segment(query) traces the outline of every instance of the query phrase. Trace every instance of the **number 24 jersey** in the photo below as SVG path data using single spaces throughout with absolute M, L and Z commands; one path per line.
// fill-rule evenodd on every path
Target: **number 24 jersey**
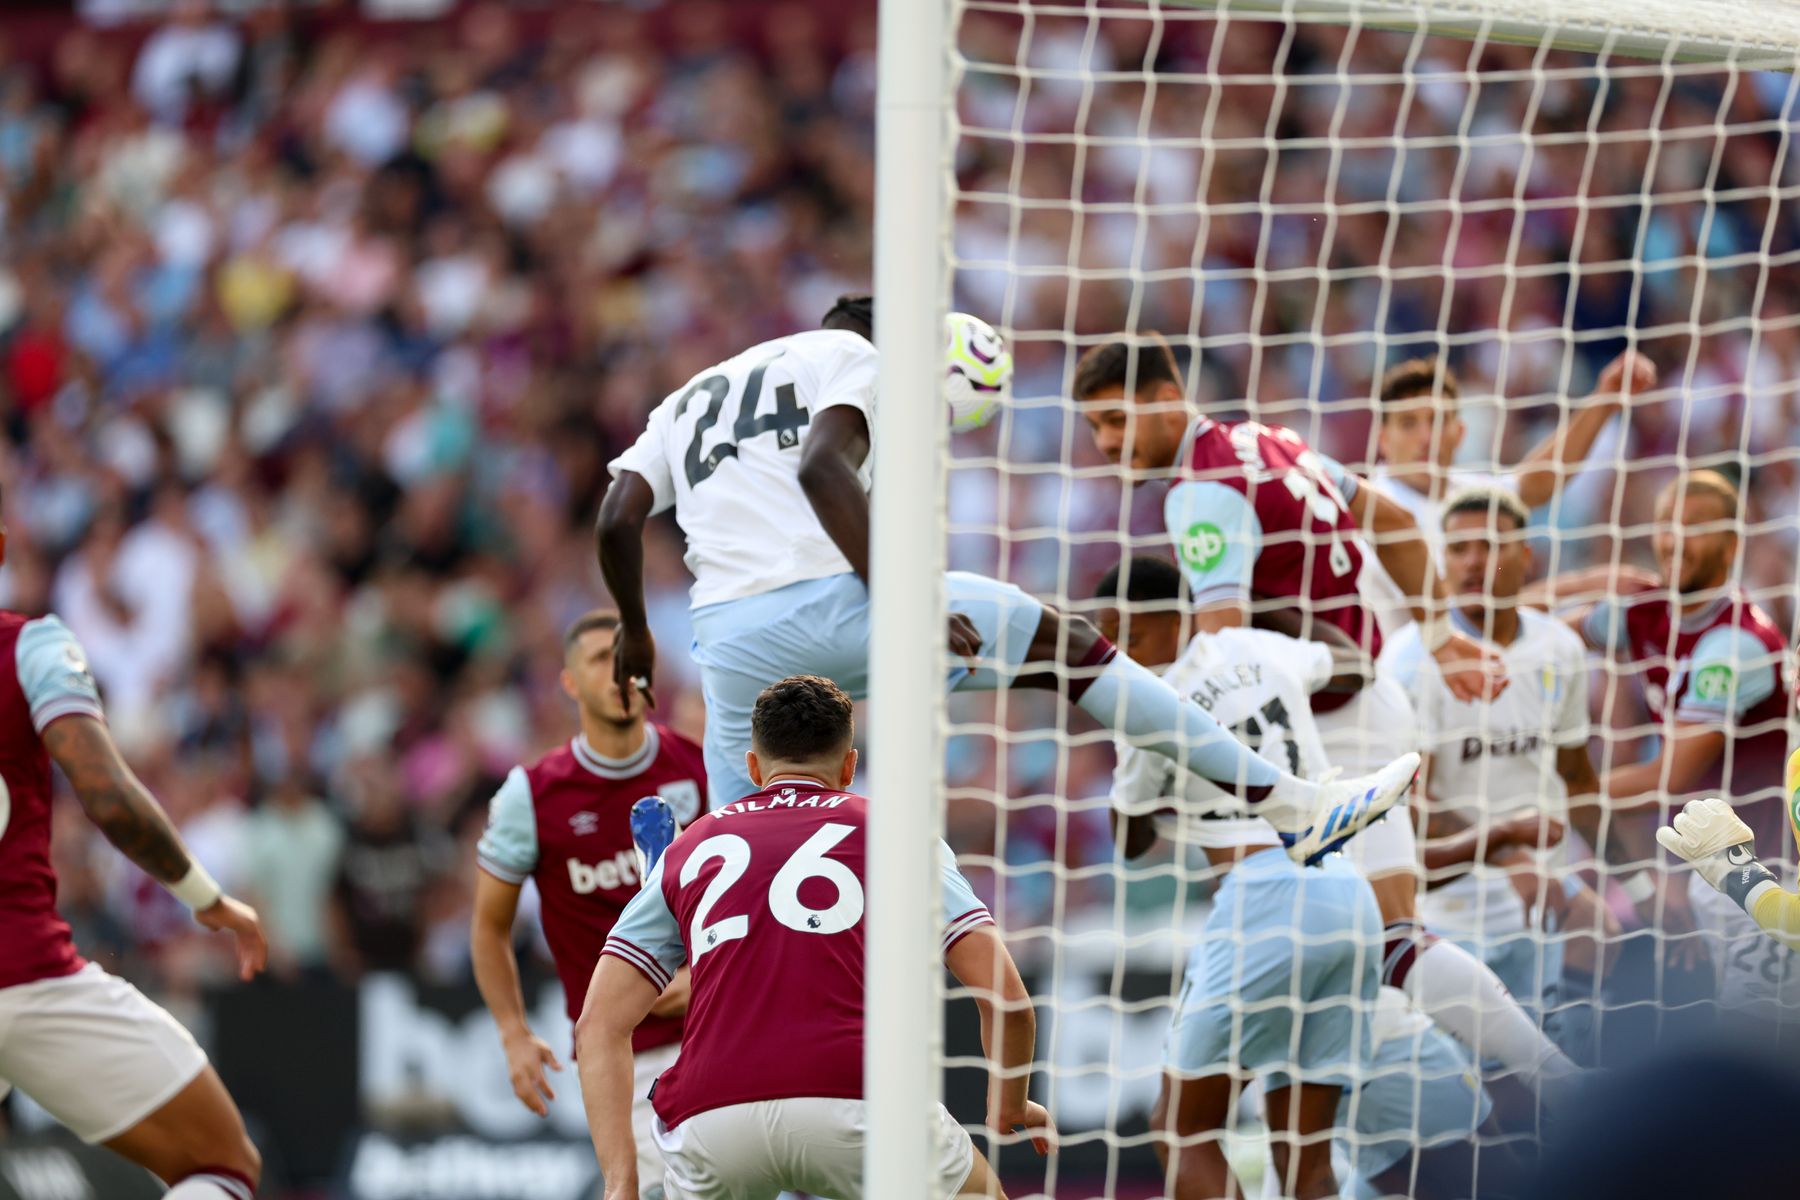
M 850 406 L 872 419 L 878 376 L 876 347 L 857 334 L 840 330 L 812 330 L 759 344 L 703 372 L 656 406 L 640 439 L 608 465 L 614 477 L 627 470 L 644 478 L 654 492 L 654 513 L 672 508 L 687 541 L 686 564 L 695 578 L 690 601 L 694 608 L 767 592 L 799 582 L 850 572 L 851 566 L 821 526 L 799 482 L 798 467 L 812 423 L 828 407 Z M 864 463 L 861 482 L 868 487 L 868 463 Z
M 691 966 L 691 997 L 680 1058 L 658 1080 L 651 1099 L 658 1115 L 670 1129 L 699 1112 L 756 1101 L 801 1097 L 857 1099 L 863 1096 L 865 798 L 805 781 L 775 781 L 759 792 L 701 817 L 676 839 L 622 915 L 601 953 L 625 961 L 661 990 L 684 961 Z M 944 951 L 992 918 L 958 870 L 949 847 L 939 842 Z

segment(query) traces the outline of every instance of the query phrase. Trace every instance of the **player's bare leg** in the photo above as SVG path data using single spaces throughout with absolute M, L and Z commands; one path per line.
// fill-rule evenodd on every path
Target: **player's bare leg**
M 1271 1148 L 1280 1195 L 1298 1200 L 1324 1200 L 1340 1195 L 1331 1162 L 1331 1134 L 1342 1089 L 1335 1085 L 1301 1083 L 1269 1091 L 1265 1098 L 1265 1115 L 1271 1130 Z
M 993 1200 L 1007 1200 L 998 1179 L 985 1158 L 979 1150 L 974 1150 L 972 1170 L 957 1194 L 960 1197 L 989 1197 Z
M 1151 1119 L 1151 1129 L 1166 1135 L 1152 1144 L 1163 1167 L 1166 1194 L 1178 1200 L 1235 1200 L 1242 1196 L 1223 1150 L 1223 1133 L 1232 1117 L 1234 1103 L 1242 1085 L 1226 1073 L 1187 1079 L 1165 1072 Z
M 260 1179 L 261 1157 L 248 1135 L 238 1109 L 212 1065 L 205 1066 L 198 1076 L 162 1107 L 124 1133 L 104 1143 L 110 1149 L 150 1171 L 170 1186 L 169 1200 L 250 1200 Z
M 1416 754 L 1405 754 L 1382 770 L 1361 778 L 1313 784 L 1282 772 L 1226 731 L 1199 705 L 1179 695 L 1166 681 L 1117 650 L 1087 620 L 1043 607 L 1023 664 L 1011 679 L 1011 686 L 1066 691 L 1070 702 L 1138 745 L 1164 755 L 1223 788 L 1244 797 L 1279 832 L 1295 860 L 1314 863 L 1400 802 L 1413 782 L 1420 761 Z

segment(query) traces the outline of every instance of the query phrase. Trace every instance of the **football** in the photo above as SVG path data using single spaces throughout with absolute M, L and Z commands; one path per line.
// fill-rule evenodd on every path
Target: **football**
M 984 427 L 999 410 L 1009 392 L 1013 371 L 1012 357 L 999 333 L 984 321 L 967 313 L 953 312 L 946 317 L 947 338 L 944 394 L 950 411 L 952 430 L 964 432 Z

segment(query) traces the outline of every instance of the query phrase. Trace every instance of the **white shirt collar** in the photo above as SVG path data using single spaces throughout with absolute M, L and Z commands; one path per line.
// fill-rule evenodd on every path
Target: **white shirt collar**
M 644 741 L 637 751 L 623 758 L 610 758 L 595 751 L 587 741 L 584 734 L 577 734 L 570 744 L 576 761 L 594 775 L 610 779 L 627 779 L 639 775 L 656 760 L 660 747 L 660 738 L 656 725 L 646 724 Z

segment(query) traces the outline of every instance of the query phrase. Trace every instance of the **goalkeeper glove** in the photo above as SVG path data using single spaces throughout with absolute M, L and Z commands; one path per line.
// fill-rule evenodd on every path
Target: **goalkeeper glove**
M 1657 840 L 1667 851 L 1691 864 L 1707 883 L 1748 911 L 1753 893 L 1764 883 L 1777 887 L 1775 875 L 1754 857 L 1753 833 L 1724 799 L 1708 798 L 1688 802 L 1670 825 L 1657 829 Z

